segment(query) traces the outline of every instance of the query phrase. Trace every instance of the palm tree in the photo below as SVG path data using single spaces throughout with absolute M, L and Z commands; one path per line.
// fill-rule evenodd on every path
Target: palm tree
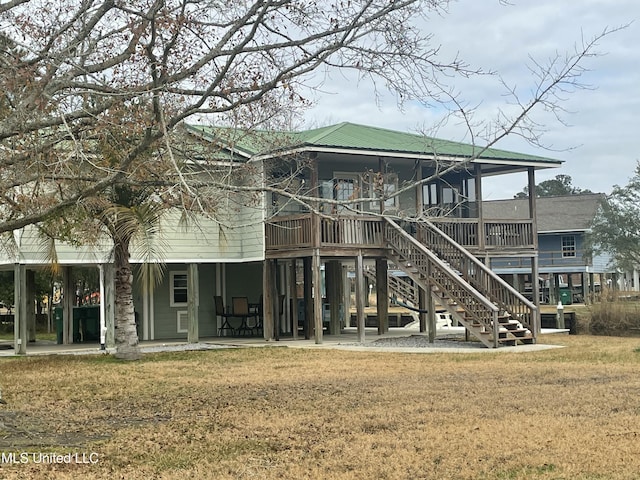
M 134 274 L 130 261 L 132 245 L 135 245 L 141 256 L 145 261 L 140 269 L 140 277 L 144 285 L 149 285 L 147 280 L 150 275 L 157 281 L 161 278 L 162 268 L 161 258 L 160 219 L 164 207 L 144 189 L 135 189 L 129 186 L 120 185 L 113 188 L 111 198 L 103 199 L 112 202 L 96 214 L 96 218 L 113 243 L 112 257 L 115 273 L 115 330 L 116 357 L 131 360 L 138 359 L 140 354 L 132 291 Z

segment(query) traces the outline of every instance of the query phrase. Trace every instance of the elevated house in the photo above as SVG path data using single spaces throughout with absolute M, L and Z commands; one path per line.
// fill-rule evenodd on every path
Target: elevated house
M 538 249 L 539 267 L 538 278 L 541 302 L 555 304 L 559 301 L 568 303 L 588 301 L 597 292 L 604 281 L 615 279 L 616 272 L 611 263 L 611 256 L 606 254 L 590 255 L 587 240 L 589 230 L 600 204 L 605 198 L 605 194 L 584 194 L 566 196 L 542 197 L 537 199 L 536 219 L 538 234 Z M 527 261 L 517 257 L 502 257 L 492 259 L 491 268 L 528 296 L 532 295 L 532 279 L 530 266 Z M 523 219 L 528 216 L 528 199 L 511 199 L 485 202 L 485 210 L 486 218 Z
M 560 166 L 557 160 L 360 125 L 345 123 L 332 126 L 287 134 L 269 132 L 235 135 L 233 131 L 187 125 L 186 130 L 197 139 L 221 146 L 229 162 L 249 162 L 261 166 L 246 184 L 257 185 L 265 192 L 251 202 L 228 195 L 224 206 L 231 229 L 204 218 L 199 227 L 184 230 L 170 214 L 164 221 L 167 274 L 164 283 L 154 290 L 138 286 L 134 295 L 141 340 L 180 338 L 197 341 L 199 337 L 251 333 L 273 340 L 283 335 L 304 336 L 321 343 L 325 332 L 338 335 L 351 298 L 349 271 L 355 276 L 355 302 L 359 338 L 364 339 L 365 270 L 375 277 L 378 291 L 377 314 L 380 334 L 388 330 L 388 298 L 397 285 L 388 282 L 388 268 L 404 271 L 417 291 L 422 331 L 434 332 L 436 308 L 445 309 L 488 347 L 534 342 L 539 329 L 538 292 L 529 300 L 489 268 L 496 259 L 517 257 L 534 272 L 538 271 L 538 238 L 536 234 L 536 198 L 525 199 L 523 218 L 487 218 L 482 197 L 482 178 L 523 171 L 533 192 L 536 170 Z M 107 344 L 113 341 L 112 282 L 107 246 L 102 252 L 82 250 L 60 245 L 60 264 L 100 265 L 104 290 L 101 319 L 106 328 Z M 229 306 L 235 297 L 247 297 L 262 320 L 261 329 L 242 332 L 237 325 L 240 319 L 216 309 L 216 296 Z M 24 272 L 41 264 L 28 229 L 21 233 L 17 256 L 3 260 L 23 278 Z M 65 341 L 72 341 L 68 312 L 65 321 Z M 278 138 L 277 142 L 262 142 L 264 138 Z M 237 323 L 226 331 L 229 322 Z

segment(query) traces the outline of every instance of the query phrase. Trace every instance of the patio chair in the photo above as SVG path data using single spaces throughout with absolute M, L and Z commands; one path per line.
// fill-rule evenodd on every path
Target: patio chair
M 227 313 L 224 307 L 224 302 L 222 296 L 214 296 L 216 316 L 222 317 L 223 321 L 221 326 L 218 331 L 219 336 L 221 336 L 225 330 L 230 331 L 233 336 L 237 332 L 229 322 L 229 318 L 233 317 L 234 315 L 230 313 Z
M 237 329 L 237 333 L 240 334 L 244 332 L 253 333 L 253 328 L 248 326 L 247 319 L 258 316 L 257 314 L 250 311 L 249 304 L 247 297 L 232 297 L 232 312 L 231 316 L 235 318 L 239 318 L 241 321 L 240 327 Z

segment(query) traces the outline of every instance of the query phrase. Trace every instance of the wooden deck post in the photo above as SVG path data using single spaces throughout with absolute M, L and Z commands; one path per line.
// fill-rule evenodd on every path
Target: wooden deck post
M 589 293 L 588 274 L 584 272 L 582 273 L 581 274 L 581 283 L 582 287 L 583 303 L 585 304 L 589 304 Z
M 486 245 L 486 236 L 484 218 L 483 210 L 482 185 L 482 181 L 481 164 L 474 164 L 474 175 L 476 195 L 477 213 L 478 220 L 477 231 L 477 244 L 480 252 L 484 252 Z
M 67 266 L 63 268 L 63 287 L 64 291 L 63 298 L 63 344 L 69 344 L 73 343 L 73 318 L 74 300 L 75 294 L 72 275 L 72 268 Z
M 281 307 L 280 298 L 280 291 L 278 287 L 278 272 L 279 268 L 277 259 L 272 260 L 271 283 L 273 289 L 272 292 L 272 301 L 273 323 L 273 338 L 276 342 L 280 340 L 281 323 L 281 318 L 280 311 Z
M 341 321 L 340 314 L 340 305 L 342 298 L 341 292 L 342 288 L 341 275 L 341 266 L 339 261 L 332 260 L 326 263 L 325 268 L 325 277 L 327 300 L 330 306 L 330 320 L 329 333 L 333 335 L 339 334 L 341 329 L 340 326 Z
M 27 342 L 36 342 L 36 314 L 34 298 L 35 300 L 35 274 L 34 270 L 26 270 L 26 288 L 25 292 L 27 300 L 26 306 L 27 338 Z
M 274 269 L 273 262 L 265 258 L 263 272 L 263 336 L 265 340 L 273 340 L 274 322 L 274 291 L 276 287 L 274 280 Z
M 358 343 L 364 343 L 365 339 L 365 322 L 364 297 L 365 293 L 364 278 L 363 259 L 362 252 L 359 252 L 356 258 L 355 278 L 356 290 L 355 294 L 356 296 L 356 308 L 357 330 Z
M 541 296 L 539 280 L 539 259 L 537 255 L 531 256 L 531 262 L 532 292 L 533 298 L 532 300 L 536 308 L 534 323 L 534 327 L 532 330 L 536 336 L 540 333 L 541 325 L 540 298 Z
M 292 334 L 294 340 L 298 340 L 298 312 L 297 289 L 297 282 L 296 278 L 297 276 L 296 265 L 297 261 L 296 259 L 292 259 L 289 266 L 289 284 L 291 303 L 291 310 L 290 314 L 291 318 Z
M 199 276 L 198 265 L 193 263 L 188 264 L 187 281 L 187 290 L 188 294 L 187 303 L 187 322 L 188 324 L 187 343 L 199 343 L 199 317 L 198 313 L 199 297 Z
M 426 312 L 427 304 L 426 298 L 429 292 L 422 288 L 418 286 L 418 306 L 421 311 L 419 313 L 419 329 L 420 333 L 426 333 L 427 331 L 428 317 Z
M 389 306 L 388 283 L 388 264 L 385 258 L 376 258 L 376 304 L 378 324 L 378 334 L 381 335 L 388 332 L 389 328 L 389 323 L 388 312 Z
M 351 310 L 351 284 L 348 273 L 348 268 L 345 264 L 342 267 L 343 296 L 344 314 L 344 324 L 346 327 L 350 327 L 351 319 L 350 308 Z
M 20 355 L 26 354 L 26 347 L 28 339 L 27 326 L 27 293 L 26 268 L 24 264 L 15 264 L 14 269 L 14 298 L 15 302 L 14 321 L 14 346 L 15 354 Z
M 435 343 L 437 323 L 435 308 L 432 292 L 431 280 L 430 279 L 432 276 L 432 266 L 430 262 L 427 266 L 427 273 L 428 271 L 426 282 L 427 289 L 425 293 L 426 293 L 426 306 L 428 318 L 428 333 L 429 343 Z
M 528 167 L 528 186 L 529 216 L 532 222 L 533 242 L 534 248 L 537 252 L 538 248 L 537 223 L 537 211 L 536 196 L 535 173 L 535 167 Z
M 423 191 L 424 185 L 420 181 L 423 177 L 423 161 L 419 159 L 416 163 L 415 171 L 416 187 L 415 196 L 416 194 L 416 216 L 420 217 L 424 212 L 424 195 Z
M 314 315 L 313 294 L 312 271 L 312 257 L 305 257 L 303 260 L 304 304 L 305 309 L 304 332 L 305 339 L 309 340 L 314 334 Z
M 321 265 L 321 261 L 319 249 L 315 249 L 312 259 L 313 308 L 314 338 L 316 344 L 323 344 L 323 309 Z
M 556 304 L 560 299 L 560 282 L 559 275 L 558 273 L 554 273 L 552 274 L 551 274 L 553 289 L 553 304 Z

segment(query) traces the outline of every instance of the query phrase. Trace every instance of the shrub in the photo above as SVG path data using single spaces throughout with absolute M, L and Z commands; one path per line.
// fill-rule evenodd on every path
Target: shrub
M 624 336 L 640 334 L 640 304 L 637 302 L 627 302 L 616 299 L 615 295 L 603 295 L 601 302 L 590 305 L 589 310 L 591 315 L 590 326 L 590 333 L 597 335 L 622 335 Z

